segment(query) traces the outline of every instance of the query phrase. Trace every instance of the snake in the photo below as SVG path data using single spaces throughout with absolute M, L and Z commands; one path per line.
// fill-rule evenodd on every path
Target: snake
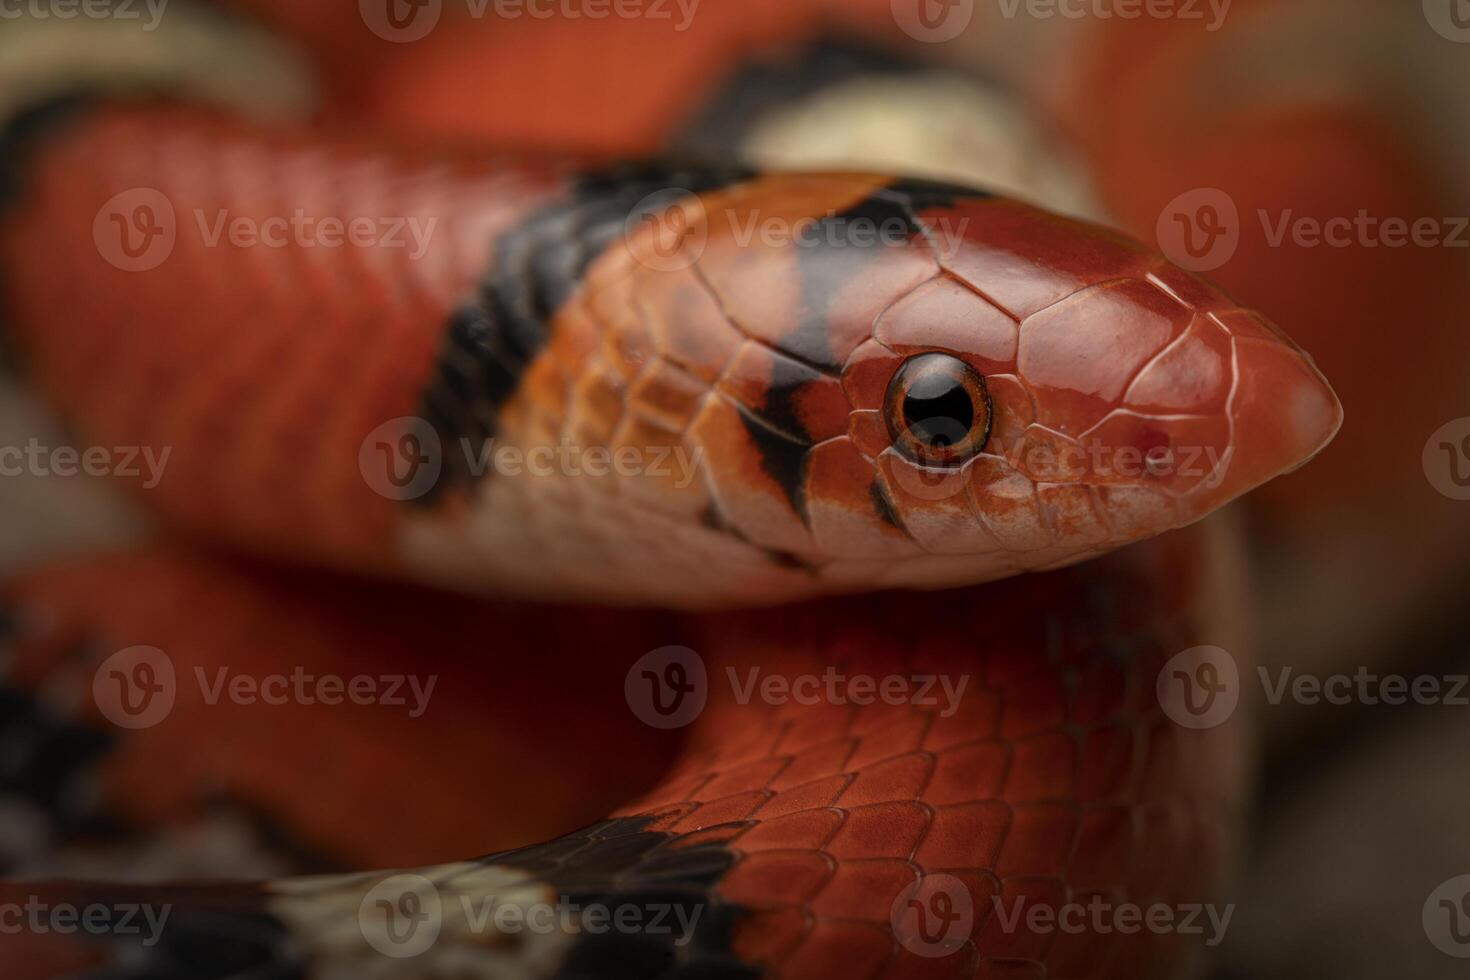
M 1200 951 L 1184 930 L 1038 925 L 1027 909 L 1198 909 L 1220 890 L 1237 836 L 1248 748 L 1240 726 L 1189 726 L 1223 688 L 1212 663 L 1189 654 L 1219 642 L 1236 618 L 1222 526 L 1200 519 L 1322 450 L 1341 424 L 1341 406 L 1308 355 L 1272 324 L 1206 281 L 1115 231 L 967 184 L 897 173 L 772 171 L 720 160 L 576 164 L 254 119 L 237 111 L 128 94 L 27 103 L 7 128 L 0 241 L 7 334 L 28 381 L 89 446 L 169 447 L 167 473 L 135 494 L 184 542 L 272 564 L 332 569 L 388 603 L 429 603 L 424 590 L 487 598 L 479 630 L 516 615 L 596 646 L 605 615 L 658 618 L 663 643 L 629 664 L 622 696 L 651 728 L 682 731 L 680 754 L 653 784 L 597 822 L 529 846 L 419 867 L 218 884 L 4 883 L 0 900 L 102 910 L 101 935 L 6 934 L 34 974 L 121 977 L 1129 977 L 1177 975 Z M 132 659 L 116 670 L 123 683 L 157 684 L 151 661 Z M 552 646 L 540 669 L 579 670 L 570 648 Z M 138 930 L 140 910 L 165 912 L 154 932 Z

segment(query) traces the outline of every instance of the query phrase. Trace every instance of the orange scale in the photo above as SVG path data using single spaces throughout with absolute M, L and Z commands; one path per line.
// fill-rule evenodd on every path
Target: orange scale
M 883 762 L 855 774 L 852 782 L 838 800 L 844 809 L 917 797 L 934 770 L 935 760 L 927 754 L 916 753 Z
M 801 811 L 832 806 L 855 779 L 848 774 L 837 774 L 786 790 L 777 791 L 760 809 L 759 818 L 763 821 Z
M 824 848 L 828 853 L 840 859 L 898 858 L 907 859 L 927 829 L 930 817 L 928 808 L 912 802 L 894 802 L 850 810 L 840 828 Z
M 823 853 L 812 851 L 771 851 L 744 855 L 721 879 L 718 886 L 721 896 L 729 902 L 755 907 L 804 904 L 819 892 L 832 876 L 834 861 Z
M 853 749 L 853 741 L 846 739 L 840 739 L 804 751 L 791 760 L 790 764 L 772 781 L 769 788 L 781 792 L 810 783 L 818 779 L 847 771 L 847 761 Z
M 739 408 L 725 397 L 711 397 L 706 402 L 690 427 L 690 436 L 704 451 L 705 472 L 721 511 L 749 539 L 760 546 L 801 554 L 811 552 L 810 534 L 781 487 L 765 471 L 761 447 L 755 443 Z
M 960 868 L 988 869 L 994 866 L 1001 846 L 1011 823 L 1011 808 L 994 800 L 975 803 L 941 807 L 933 810 L 928 830 L 913 855 L 913 861 L 929 872 Z
M 701 796 L 712 798 L 721 798 L 737 794 L 766 789 L 774 777 L 778 774 L 787 762 L 781 758 L 765 758 L 720 774 L 700 789 Z
M 850 439 L 838 438 L 814 447 L 807 456 L 806 492 L 805 496 L 808 524 L 819 549 L 828 556 L 872 557 L 876 554 L 895 556 L 913 554 L 918 550 L 902 531 L 880 514 L 874 497 L 881 490 L 874 464 Z
M 1073 845 L 1081 815 L 1072 805 L 1056 803 L 1041 803 L 1015 806 L 1011 830 L 1003 844 L 996 866 L 997 874 L 1003 877 L 1010 876 L 1060 875 L 1064 873 L 1073 852 Z
M 875 859 L 855 861 L 838 862 L 834 874 L 811 904 L 811 911 L 818 916 L 888 923 L 892 906 L 902 893 L 918 879 L 917 871 L 908 861 L 896 859 Z
M 856 410 L 849 413 L 848 436 L 851 443 L 869 459 L 876 459 L 892 446 L 892 439 L 882 412 L 877 410 Z
M 1079 824 L 1077 849 L 1069 866 L 1070 881 L 1075 889 L 1101 889 L 1129 882 L 1134 879 L 1136 853 L 1143 841 L 1138 835 L 1133 810 L 1124 806 L 1087 809 Z
M 793 715 L 787 723 L 787 727 L 777 744 L 779 751 L 788 754 L 801 754 L 814 747 L 823 746 L 846 733 L 851 723 L 850 709 L 841 706 L 826 704 L 811 707 L 810 711 L 789 713 Z
M 1034 482 L 1071 483 L 1086 478 L 1089 473 L 1084 447 L 1076 440 L 1039 425 L 1030 425 L 1024 432 L 1020 441 L 1007 456 L 1007 461 Z
M 1056 484 L 1040 483 L 1036 488 L 1044 525 L 1052 529 L 1055 539 L 1071 544 L 1100 545 L 1110 539 L 1111 531 L 1099 512 L 1089 487 L 1076 484 Z
M 1110 416 L 1086 436 L 1086 444 L 1095 450 L 1095 457 L 1101 464 L 1091 477 L 1094 481 L 1147 487 L 1175 495 L 1186 493 L 1206 482 L 1213 482 L 1219 478 L 1218 468 L 1223 461 L 1232 469 L 1235 464 L 1234 453 L 1227 459 L 1226 452 L 1231 448 L 1231 424 L 1223 413 L 1194 418 L 1162 418 L 1119 412 Z
M 1179 501 L 1161 489 L 1148 487 L 1100 485 L 1093 488 L 1098 504 L 1106 513 L 1109 525 L 1120 538 L 1136 538 L 1156 532 L 1162 526 L 1171 526 L 1180 522 L 1173 516 L 1179 511 Z
M 858 346 L 848 358 L 842 370 L 842 386 L 853 409 L 879 410 L 883 404 L 887 389 L 896 370 L 903 358 L 895 352 L 876 340 L 869 340 Z
M 1039 802 L 1067 797 L 1072 791 L 1076 779 L 1078 762 L 1078 749 L 1075 740 L 1069 735 L 1059 733 L 1025 740 L 1013 746 L 1012 762 L 1000 796 L 1011 803 Z
M 841 811 L 826 808 L 803 810 L 763 821 L 739 837 L 734 843 L 735 850 L 749 853 L 771 850 L 819 850 L 831 839 L 843 822 L 844 816 Z
M 1147 281 L 1164 291 L 1178 302 L 1196 311 L 1208 311 L 1218 307 L 1224 297 L 1219 289 L 1198 276 L 1166 261 L 1159 260 L 1146 275 Z
M 674 833 L 685 833 L 748 818 L 768 800 L 765 792 L 750 792 L 701 804 L 669 829 Z
M 1020 320 L 1095 283 L 1143 273 L 1153 264 L 1152 256 L 1137 243 L 1097 226 L 1047 213 L 1016 201 L 996 200 L 991 202 L 962 205 L 955 209 L 963 226 L 964 245 L 944 260 L 945 268 Z
M 1077 800 L 1083 804 L 1121 797 L 1130 788 L 1136 755 L 1136 742 L 1131 727 L 1114 726 L 1093 730 L 1086 735 L 1082 745 L 1081 758 L 1075 790 Z
M 1142 370 L 1129 387 L 1124 399 L 1127 407 L 1142 414 L 1204 414 L 1223 411 L 1233 383 L 1232 353 L 1228 336 L 1207 321 L 1199 320 Z
M 933 775 L 923 790 L 922 801 L 937 808 L 953 804 L 963 804 L 992 799 L 998 796 L 1009 764 L 1010 754 L 1003 742 L 987 741 L 964 746 L 939 753 L 935 758 Z
M 950 555 L 972 555 L 996 550 L 998 542 L 982 523 L 974 520 L 974 510 L 967 496 L 968 468 L 944 469 L 922 466 L 911 461 L 895 450 L 887 450 L 878 457 L 877 462 L 895 510 L 906 531 L 918 545 L 931 554 Z
M 718 388 L 774 427 L 804 441 L 819 442 L 846 432 L 849 406 L 839 381 L 754 341 L 747 341 L 727 365 L 718 384 Z M 780 405 L 773 404 L 773 398 L 780 395 Z
M 855 772 L 883 760 L 920 749 L 931 718 L 930 714 L 906 713 L 899 720 L 865 736 L 848 762 L 848 767 Z
M 1236 309 L 1212 311 L 1208 317 L 1235 338 L 1247 338 L 1277 343 L 1285 343 L 1294 349 L 1298 349 L 1296 344 L 1288 337 L 1271 321 L 1253 310 Z
M 992 426 L 987 451 L 997 456 L 1007 456 L 1020 444 L 1027 429 L 1035 420 L 1035 403 L 1028 388 L 1014 375 L 1005 374 L 995 375 L 986 376 L 986 386 L 992 402 Z
M 665 360 L 657 360 L 628 383 L 627 394 L 632 409 L 646 419 L 675 431 L 682 431 L 690 422 L 701 400 L 709 390 L 708 384 Z
M 715 382 L 721 370 L 743 341 L 745 336 L 730 321 L 717 301 L 690 270 L 655 274 L 645 274 L 636 279 L 631 312 L 645 327 L 660 354 L 707 382 Z
M 925 283 L 897 302 L 881 315 L 875 327 L 874 338 L 905 357 L 928 350 L 943 350 L 962 358 L 984 374 L 1013 369 L 1018 338 L 1018 324 L 1006 314 L 951 277 L 940 277 Z
M 863 676 L 871 678 L 870 690 L 859 688 L 858 693 L 862 694 L 865 700 L 871 699 L 871 703 L 862 706 L 855 716 L 849 730 L 852 735 L 861 737 L 908 722 L 922 721 L 922 716 L 915 713 L 914 706 L 904 699 L 901 690 L 890 686 L 887 693 L 893 702 L 883 700 L 883 681 L 892 675 L 893 661 L 888 661 L 887 674 L 864 673 Z M 849 673 L 849 680 L 870 668 L 861 664 L 838 668 Z M 857 767 L 856 754 L 851 766 Z
M 1021 326 L 1017 366 L 1037 398 L 1039 422 L 1066 434 L 1079 434 L 1090 428 L 1119 402 L 1128 384 L 1142 367 L 1187 327 L 1191 312 L 1145 281 L 1127 280 L 1102 284 L 1082 291 L 1026 319 Z
M 968 467 L 970 483 L 969 495 L 974 504 L 975 513 L 988 531 L 1006 550 L 1017 552 L 1030 551 L 1048 546 L 1052 541 L 1042 522 L 1042 513 L 1033 482 L 1001 459 L 982 455 Z
M 890 959 L 894 945 L 891 929 L 886 923 L 881 926 L 865 923 L 822 920 L 814 923 L 806 939 L 781 965 L 783 975 L 795 977 L 863 977 L 878 976 Z

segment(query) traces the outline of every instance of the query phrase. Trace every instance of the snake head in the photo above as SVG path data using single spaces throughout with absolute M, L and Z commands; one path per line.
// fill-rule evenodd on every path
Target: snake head
M 1260 483 L 1304 463 L 1328 443 L 1342 421 L 1339 402 L 1308 356 L 1271 325 L 1204 281 L 1109 230 L 962 187 L 930 182 L 848 176 L 764 178 L 720 199 L 702 199 L 704 230 L 694 271 L 738 335 L 688 436 L 705 451 L 706 482 L 723 524 L 760 546 L 792 557 L 837 589 L 887 585 L 942 587 L 1066 564 L 1192 522 Z M 725 226 L 774 218 L 811 223 L 793 242 L 737 240 Z

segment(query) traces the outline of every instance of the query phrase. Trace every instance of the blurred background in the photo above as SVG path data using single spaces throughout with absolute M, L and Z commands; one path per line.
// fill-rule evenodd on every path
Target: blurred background
M 324 124 L 386 129 L 409 139 L 475 141 L 609 158 L 672 151 L 743 155 L 774 165 L 872 165 L 980 181 L 1118 226 L 1214 279 L 1282 327 L 1316 357 L 1346 406 L 1344 430 L 1317 462 L 1256 492 L 1235 515 L 1251 529 L 1263 664 L 1301 674 L 1455 678 L 1470 672 L 1465 591 L 1470 582 L 1470 37 L 1470 1 L 1456 0 L 668 0 L 620 17 L 609 2 L 219 0 L 272 34 L 316 93 L 308 112 Z M 1262 722 L 1262 770 L 1250 856 L 1217 977 L 1459 977 L 1464 969 L 1426 936 L 1425 906 L 1440 884 L 1470 871 L 1464 755 L 1470 746 L 1470 705 L 1305 704 L 1288 697 L 1273 705 L 1258 685 L 1248 695 Z M 128 539 L 140 522 L 125 506 L 79 481 L 5 481 L 0 486 L 0 553 L 8 566 Z M 47 430 L 45 413 L 14 389 L 3 393 L 7 441 Z

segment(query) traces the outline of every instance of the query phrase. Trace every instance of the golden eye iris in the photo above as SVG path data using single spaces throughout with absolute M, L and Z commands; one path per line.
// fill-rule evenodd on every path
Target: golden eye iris
M 901 365 L 890 383 L 885 400 L 885 416 L 894 445 L 908 458 L 928 466 L 958 466 L 984 449 L 991 429 L 992 405 L 984 378 L 966 363 L 948 354 L 930 353 L 913 357 Z

